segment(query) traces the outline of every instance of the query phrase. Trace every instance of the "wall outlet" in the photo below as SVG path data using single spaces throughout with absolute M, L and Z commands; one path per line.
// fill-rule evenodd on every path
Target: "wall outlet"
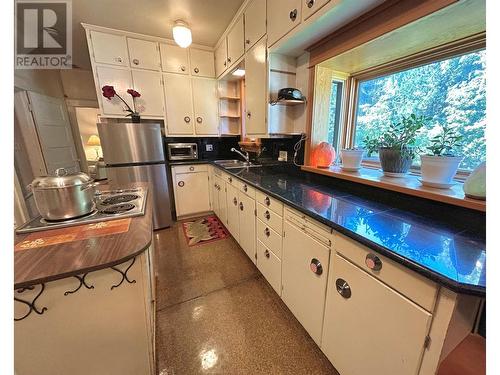
M 278 160 L 281 161 L 287 161 L 287 157 L 288 155 L 287 151 L 279 151 L 279 155 Z
M 206 147 L 206 151 L 213 151 L 213 145 L 211 144 L 207 144 L 205 145 Z

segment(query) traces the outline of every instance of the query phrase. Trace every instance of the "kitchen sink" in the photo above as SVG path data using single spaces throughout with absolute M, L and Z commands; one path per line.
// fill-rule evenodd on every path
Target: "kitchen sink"
M 259 167 L 262 165 L 255 164 L 250 162 L 250 163 L 244 161 L 233 159 L 229 160 L 218 160 L 214 161 L 214 163 L 224 168 L 229 169 L 234 168 L 255 167 Z

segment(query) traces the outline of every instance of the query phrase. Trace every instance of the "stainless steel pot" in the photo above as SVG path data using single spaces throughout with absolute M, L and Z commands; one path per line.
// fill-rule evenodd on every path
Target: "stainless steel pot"
M 32 182 L 30 186 L 33 192 L 35 203 L 40 214 L 45 220 L 61 220 L 70 219 L 89 214 L 93 210 L 95 206 L 94 202 L 95 186 L 92 179 L 85 173 L 80 173 L 68 174 L 64 168 L 58 168 L 55 176 L 50 176 L 38 177 Z

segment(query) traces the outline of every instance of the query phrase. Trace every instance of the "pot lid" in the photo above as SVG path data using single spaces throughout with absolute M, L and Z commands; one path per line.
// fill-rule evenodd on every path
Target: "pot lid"
M 55 176 L 43 176 L 35 178 L 32 183 L 32 188 L 60 188 L 76 186 L 82 185 L 87 183 L 91 181 L 91 178 L 86 174 L 81 172 L 77 173 L 70 173 L 64 168 L 58 168 L 55 172 Z

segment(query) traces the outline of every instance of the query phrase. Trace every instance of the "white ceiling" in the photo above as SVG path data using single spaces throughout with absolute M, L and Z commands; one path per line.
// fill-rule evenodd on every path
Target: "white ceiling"
M 73 0 L 72 5 L 73 21 L 73 64 L 84 69 L 90 69 L 90 63 L 84 31 L 81 22 L 112 28 L 154 36 L 173 39 L 171 30 L 173 23 L 176 19 L 181 19 L 187 22 L 192 29 L 193 43 L 210 46 L 214 46 L 230 22 L 244 0 L 108 0 Z

